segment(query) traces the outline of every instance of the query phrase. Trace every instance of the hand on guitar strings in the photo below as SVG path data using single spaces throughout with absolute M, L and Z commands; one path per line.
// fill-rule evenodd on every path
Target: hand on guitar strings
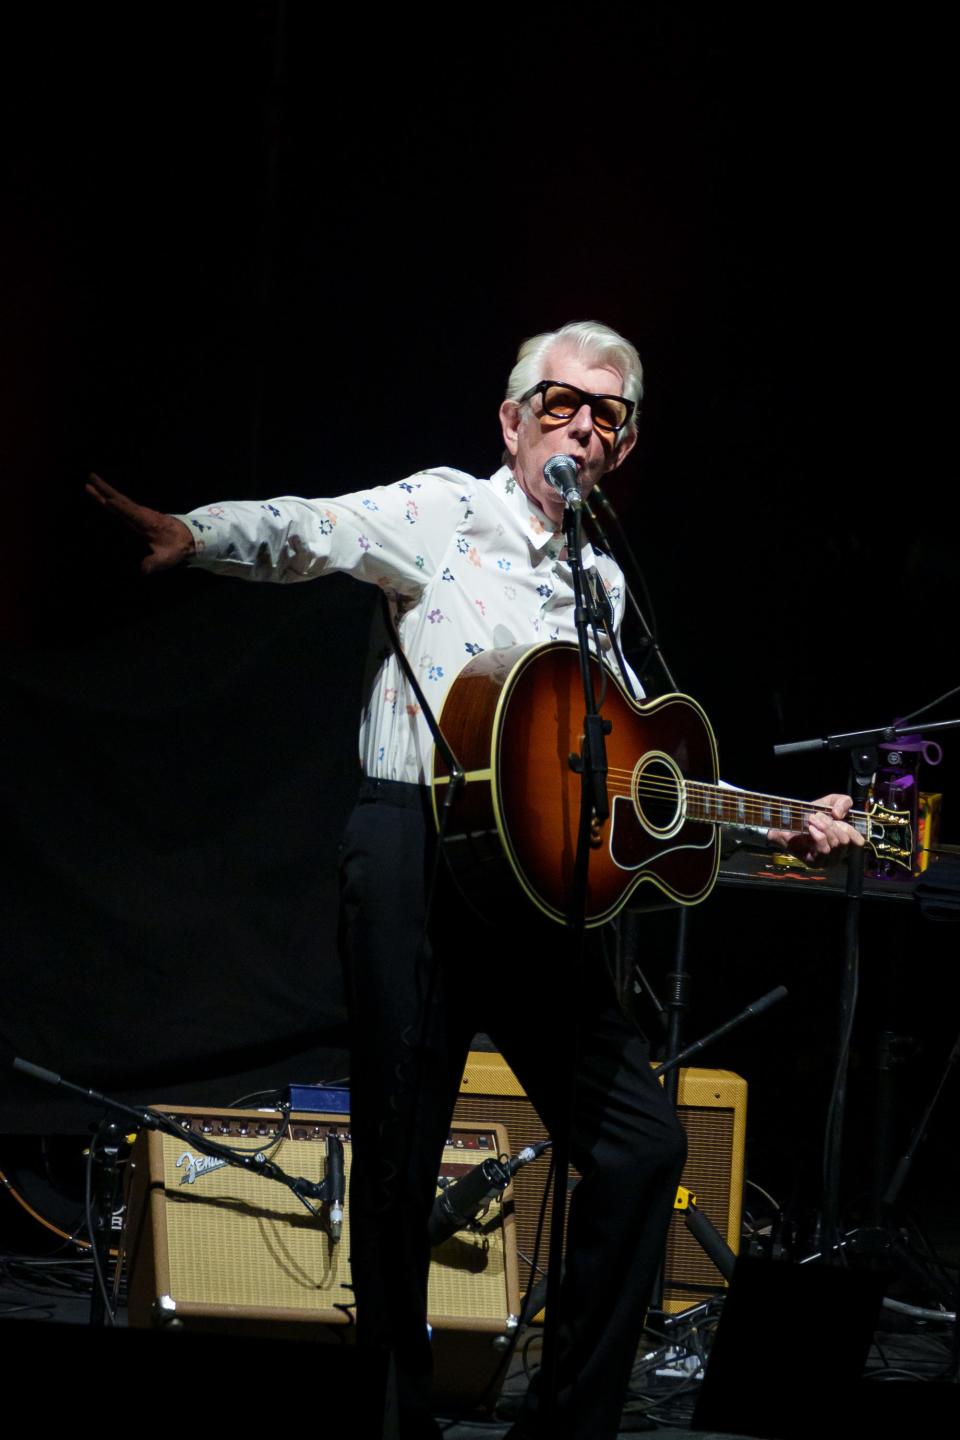
M 140 537 L 149 548 L 140 565 L 143 574 L 147 575 L 177 566 L 195 552 L 195 545 L 189 530 L 182 522 L 171 516 L 141 505 L 115 489 L 93 472 L 85 488 L 90 496 Z
M 770 829 L 767 835 L 768 842 L 777 849 L 784 850 L 811 865 L 833 863 L 845 858 L 850 845 L 863 846 L 864 838 L 854 827 L 846 823 L 843 818 L 852 807 L 851 796 L 832 793 L 811 802 L 817 809 L 808 816 L 805 829 L 799 832 Z

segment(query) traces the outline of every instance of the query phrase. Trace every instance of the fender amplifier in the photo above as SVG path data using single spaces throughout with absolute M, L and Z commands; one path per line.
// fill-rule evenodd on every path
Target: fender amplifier
M 285 1186 L 205 1156 L 183 1139 L 156 1132 L 143 1132 L 134 1150 L 125 1240 L 129 1280 L 129 1319 L 131 1326 L 159 1325 L 240 1333 L 289 1334 L 333 1343 L 351 1341 L 355 1312 L 350 1270 L 350 1207 L 347 1199 L 341 1238 L 335 1245 L 323 1225 Z M 473 1229 L 458 1232 L 435 1250 L 429 1276 L 428 1321 L 432 1328 L 437 1401 L 480 1399 L 494 1382 L 501 1360 L 500 1339 L 513 1331 L 519 1303 L 513 1218 L 509 1188 Z M 348 1115 L 293 1114 L 289 1119 L 268 1112 L 159 1107 L 189 1129 L 238 1149 L 261 1150 L 289 1175 L 322 1181 L 326 1168 L 326 1139 L 331 1130 L 342 1139 L 347 1180 L 352 1162 Z M 454 1124 L 441 1163 L 441 1177 L 456 1178 L 468 1167 L 507 1150 L 510 1141 L 500 1125 Z

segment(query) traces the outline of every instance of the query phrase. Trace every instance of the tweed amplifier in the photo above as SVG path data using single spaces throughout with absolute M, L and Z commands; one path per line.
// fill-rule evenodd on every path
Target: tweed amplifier
M 735 1253 L 739 1250 L 742 1204 L 747 1088 L 745 1079 L 724 1070 L 680 1069 L 678 1115 L 687 1133 L 689 1152 L 681 1183 L 696 1194 L 698 1207 L 707 1216 Z M 513 1152 L 545 1138 L 546 1130 L 506 1061 L 498 1053 L 470 1052 L 454 1114 L 455 1124 L 474 1123 L 481 1115 L 506 1126 Z M 725 1287 L 722 1276 L 688 1231 L 680 1213 L 673 1214 L 666 1249 L 663 1295 L 663 1308 L 673 1314 Z M 548 1165 L 547 1158 L 516 1173 L 513 1183 L 517 1247 L 523 1287 L 527 1288 Z M 548 1203 L 538 1264 L 545 1270 L 549 1251 L 550 1207 Z M 571 1186 L 580 1177 L 571 1169 Z
M 351 1341 L 355 1310 L 351 1284 L 349 1201 L 346 1206 L 341 1240 L 335 1245 L 324 1227 L 285 1186 L 205 1157 L 185 1140 L 151 1131 L 141 1135 L 135 1146 L 125 1242 L 129 1279 L 129 1319 L 132 1326 L 162 1324 L 235 1333 L 287 1334 L 335 1343 Z M 492 1383 L 501 1360 L 496 1341 L 510 1332 L 520 1305 L 510 1190 L 489 1209 L 478 1230 L 460 1231 L 435 1249 L 429 1277 L 428 1318 L 432 1328 L 437 1400 L 480 1398 Z M 332 1130 L 342 1141 L 347 1179 L 351 1163 L 349 1116 L 294 1114 L 285 1127 L 283 1117 L 265 1112 L 158 1107 L 191 1129 L 238 1149 L 262 1150 L 288 1174 L 322 1181 L 326 1168 L 326 1138 Z M 442 1159 L 441 1176 L 454 1179 L 487 1157 L 505 1152 L 510 1142 L 500 1125 L 455 1122 Z

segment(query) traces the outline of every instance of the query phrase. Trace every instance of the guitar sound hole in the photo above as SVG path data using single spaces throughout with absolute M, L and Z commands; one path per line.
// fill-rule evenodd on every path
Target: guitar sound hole
M 639 819 L 648 831 L 662 836 L 676 829 L 682 818 L 682 776 L 666 757 L 647 756 L 638 765 L 634 778 L 634 802 Z

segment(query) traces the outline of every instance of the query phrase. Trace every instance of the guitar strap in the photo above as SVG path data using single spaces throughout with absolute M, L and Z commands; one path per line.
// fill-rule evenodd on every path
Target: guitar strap
M 385 593 L 381 591 L 382 613 L 390 642 L 402 670 L 415 695 L 426 720 L 435 744 L 448 768 L 450 777 L 444 807 L 445 812 L 457 789 L 464 779 L 464 772 L 445 737 L 403 649 L 392 611 Z
M 606 590 L 595 566 L 591 566 L 585 573 L 594 616 L 598 616 L 610 643 L 624 685 L 633 701 L 638 699 L 616 635 L 614 624 L 613 608 Z M 602 659 L 598 646 L 598 658 Z

